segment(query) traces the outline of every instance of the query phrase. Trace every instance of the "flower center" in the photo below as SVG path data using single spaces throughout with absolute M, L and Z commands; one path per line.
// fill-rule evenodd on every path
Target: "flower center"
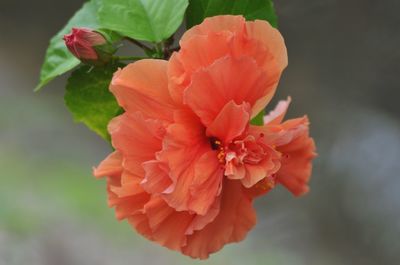
M 209 139 L 211 148 L 218 151 L 218 153 L 217 157 L 220 163 L 224 164 L 225 162 L 225 149 L 222 145 L 222 142 L 218 139 L 214 137 L 210 137 Z
M 225 144 L 221 142 L 218 138 L 214 137 L 209 138 L 210 145 L 212 149 L 218 151 L 217 157 L 220 163 L 224 164 L 228 162 L 232 162 L 237 165 L 242 164 L 251 164 L 255 165 L 261 162 L 268 154 L 261 143 L 259 143 L 255 137 L 251 135 L 249 135 L 241 140 L 235 140 L 229 144 Z
M 249 135 L 241 140 L 237 140 L 229 144 L 227 154 L 227 160 L 229 161 L 233 160 L 237 164 L 252 164 L 254 165 L 260 163 L 265 157 L 267 155 L 262 145 L 256 141 L 255 136 Z

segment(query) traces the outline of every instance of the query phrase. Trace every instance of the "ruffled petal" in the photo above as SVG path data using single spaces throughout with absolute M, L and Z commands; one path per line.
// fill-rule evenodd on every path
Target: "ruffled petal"
M 187 31 L 185 33 L 182 37 L 180 41 L 180 45 L 183 46 L 194 36 L 199 35 L 207 35 L 211 33 L 229 32 L 233 33 L 238 34 L 244 31 L 246 21 L 243 16 L 223 15 L 218 16 L 210 17 L 205 19 L 202 23 L 193 27 Z
M 221 193 L 223 174 L 223 166 L 219 162 L 217 158 L 217 154 L 214 150 L 210 150 L 202 155 L 199 160 L 195 162 L 194 169 L 194 173 L 192 181 L 189 186 L 190 198 L 189 202 L 188 207 L 199 215 L 203 215 L 207 214 L 209 210 L 214 203 L 217 197 Z
M 225 159 L 225 174 L 229 179 L 240 180 L 245 188 L 250 188 L 261 180 L 277 172 L 280 166 L 281 154 L 273 148 L 262 141 L 264 137 L 253 134 L 253 126 L 247 131 L 248 135 L 243 139 L 238 139 L 232 142 L 225 151 L 226 154 Z
M 170 94 L 176 102 L 182 104 L 183 98 L 183 92 L 190 83 L 192 74 L 198 70 L 211 64 L 217 59 L 226 56 L 230 51 L 232 39 L 232 34 L 227 32 L 225 33 L 202 35 L 198 35 L 194 36 L 187 41 L 181 43 L 181 48 L 179 53 L 174 53 L 171 58 L 168 66 L 169 86 Z
M 125 113 L 113 119 L 109 125 L 109 130 L 114 148 L 123 155 L 123 167 L 130 172 L 143 178 L 145 173 L 143 168 L 142 163 L 155 159 L 155 154 L 162 149 L 162 139 L 165 133 L 165 129 L 162 122 L 157 120 L 147 119 L 139 112 L 134 113 Z
M 205 215 L 198 215 L 184 211 L 177 211 L 169 206 L 160 196 L 154 196 L 144 205 L 142 210 L 136 212 L 128 218 L 130 224 L 141 234 L 147 238 L 173 250 L 182 251 L 182 249 L 187 243 L 187 237 L 197 231 L 203 229 L 208 224 L 213 221 L 218 214 L 220 209 L 220 200 L 216 200 L 209 212 Z
M 127 218 L 136 213 L 142 209 L 145 203 L 150 199 L 150 195 L 144 191 L 140 184 L 140 179 L 134 175 L 126 171 L 124 171 L 121 176 L 112 178 L 108 178 L 107 183 L 108 199 L 108 203 L 109 207 L 114 207 L 115 209 L 116 219 L 121 220 Z M 121 181 L 123 175 L 125 175 L 124 178 L 130 180 L 125 183 Z
M 212 222 L 220 212 L 221 196 L 218 196 L 214 201 L 214 202 L 209 209 L 205 215 L 195 215 L 195 216 L 185 232 L 186 235 L 192 235 L 195 231 L 203 229 L 206 225 Z
M 209 143 L 202 126 L 195 127 L 182 124 L 173 124 L 168 127 L 167 133 L 163 142 L 163 149 L 159 154 L 159 159 L 167 163 L 169 167 L 169 174 L 173 182 L 173 187 L 169 192 L 165 192 L 162 196 L 170 206 L 174 208 L 178 211 L 191 211 L 203 215 L 207 212 L 217 196 L 222 176 L 222 170 L 218 161 L 216 152 L 212 150 Z
M 276 183 L 275 176 L 268 176 L 262 179 L 254 185 L 249 188 L 246 188 L 245 190 L 245 194 L 251 198 L 255 198 L 264 195 L 274 188 Z
M 281 168 L 276 175 L 277 182 L 282 184 L 295 195 L 298 196 L 305 194 L 309 189 L 308 182 L 311 176 L 312 168 L 312 160 L 316 157 L 315 148 L 315 144 L 313 140 L 309 135 L 308 126 L 308 119 L 306 118 L 301 119 L 303 126 L 307 126 L 307 130 L 301 130 L 301 133 L 294 134 L 291 140 L 284 144 L 277 146 L 277 150 L 282 153 L 283 156 Z M 290 120 L 282 124 L 282 126 L 286 131 L 295 130 L 292 126 L 298 125 L 298 121 L 294 120 Z
M 223 185 L 222 197 L 221 202 L 220 211 L 217 217 L 210 223 L 200 230 L 195 231 L 193 235 L 188 236 L 187 241 L 187 245 L 182 248 L 183 253 L 194 258 L 206 259 L 211 254 L 221 249 L 226 244 L 232 242 L 238 242 L 244 239 L 248 232 L 256 223 L 256 216 L 250 199 L 245 194 L 241 184 L 239 181 L 227 180 L 225 178 Z
M 142 163 L 143 167 L 145 171 L 145 176 L 141 183 L 142 187 L 148 192 L 152 194 L 157 194 L 165 192 L 169 189 L 174 187 L 172 186 L 173 182 L 169 176 L 169 169 L 167 164 L 163 162 L 156 160 L 152 160 Z
M 246 174 L 241 180 L 244 187 L 249 188 L 256 184 L 261 180 L 276 173 L 279 169 L 281 165 L 280 161 L 281 157 L 279 153 L 271 148 L 268 151 L 268 156 L 262 161 L 258 164 L 245 164 L 244 166 L 246 170 Z
M 269 55 L 270 56 L 266 57 L 263 63 L 259 62 L 267 72 L 273 73 L 273 77 L 275 75 L 279 77 L 288 64 L 287 49 L 283 38 L 279 31 L 271 26 L 267 21 L 261 20 L 255 20 L 246 22 L 246 34 L 248 39 L 252 39 L 260 42 L 266 48 Z M 253 55 L 257 58 L 257 53 Z
M 168 86 L 170 94 L 173 100 L 178 104 L 182 104 L 183 99 L 182 98 L 183 92 L 190 83 L 190 76 L 186 72 L 180 57 L 180 53 L 174 52 L 171 56 L 168 62 L 168 69 L 167 73 L 168 73 L 169 86 Z
M 239 136 L 244 132 L 248 125 L 250 118 L 250 107 L 248 103 L 242 103 L 241 105 L 237 105 L 234 101 L 229 101 L 223 108 L 214 120 L 208 127 L 206 132 L 208 136 L 214 137 L 226 143 L 230 143 L 234 139 Z
M 162 245 L 174 250 L 180 250 L 182 246 L 186 244 L 186 237 L 185 233 L 191 222 L 194 216 L 184 211 L 179 212 L 168 206 L 166 202 L 162 198 L 155 196 L 147 203 L 144 207 L 143 213 L 146 215 L 151 232 L 153 240 L 157 242 Z
M 296 196 L 302 195 L 308 191 L 308 182 L 311 175 L 312 165 L 312 159 L 316 156 L 315 149 L 315 145 L 313 140 L 309 135 L 309 122 L 307 116 L 300 118 L 288 120 L 281 124 L 270 123 L 263 126 L 251 126 L 250 130 L 253 135 L 263 134 L 264 144 L 274 147 L 282 156 L 280 169 L 277 172 L 275 176 L 276 182 L 283 184 L 288 189 Z
M 275 109 L 269 112 L 268 115 L 264 116 L 263 121 L 264 119 L 264 124 L 270 124 L 268 125 L 275 124 L 280 124 L 283 120 L 283 119 L 286 114 L 288 108 L 291 102 L 291 98 L 289 96 L 288 99 L 279 101 Z
M 218 60 L 210 66 L 193 74 L 192 82 L 190 86 L 185 90 L 184 101 L 200 118 L 204 125 L 208 126 L 215 118 L 225 105 L 232 100 L 237 104 L 241 104 L 245 102 L 249 103 L 252 108 L 252 117 L 258 114 L 259 109 L 254 109 L 255 103 L 261 98 L 268 94 L 271 88 L 268 83 L 268 74 L 264 72 L 260 69 L 252 58 L 244 57 L 237 59 L 230 57 L 225 57 Z
M 108 177 L 117 176 L 121 175 L 123 169 L 122 166 L 122 157 L 120 153 L 116 151 L 109 155 L 99 164 L 97 168 L 93 168 L 93 175 L 98 178 L 108 176 Z
M 174 104 L 169 94 L 168 88 L 167 69 L 167 61 L 151 59 L 144 59 L 131 64 L 116 72 L 111 82 L 110 89 L 114 95 L 115 95 L 120 106 L 124 108 L 126 112 L 132 112 L 141 111 L 147 118 L 159 119 L 168 121 L 172 121 L 172 111 Z
M 116 217 L 118 220 L 122 220 L 131 216 L 141 210 L 144 204 L 148 201 L 150 197 L 149 194 L 141 190 L 142 192 L 138 193 L 138 194 L 127 197 L 122 198 L 114 198 L 114 200 L 109 200 L 110 202 L 113 201 L 113 204 L 109 204 L 110 207 L 114 207 L 115 209 L 115 213 Z

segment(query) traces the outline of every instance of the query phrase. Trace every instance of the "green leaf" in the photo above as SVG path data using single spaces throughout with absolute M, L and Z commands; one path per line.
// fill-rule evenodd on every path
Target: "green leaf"
M 84 65 L 73 71 L 67 82 L 66 93 L 64 98 L 67 106 L 72 113 L 75 121 L 84 123 L 85 125 L 105 139 L 109 141 L 109 136 L 107 130 L 107 125 L 112 118 L 121 113 L 121 109 L 117 103 L 115 98 L 109 90 L 109 85 L 112 78 L 113 74 L 117 69 L 118 65 L 109 65 L 105 67 L 92 67 L 87 65 Z
M 263 110 L 255 116 L 250 122 L 252 125 L 256 125 L 260 126 L 264 125 L 264 121 L 263 119 L 265 114 L 265 110 Z
M 125 36 L 139 40 L 154 42 L 160 42 L 170 37 L 177 29 L 183 20 L 185 11 L 188 5 L 188 0 L 103 0 L 101 6 L 99 13 L 99 20 L 101 25 L 106 28 L 116 31 Z
M 242 15 L 248 20 L 253 20 L 257 19 L 264 20 L 268 21 L 272 26 L 277 27 L 277 17 L 274 9 L 272 0 L 191 0 L 187 11 L 186 20 L 186 24 L 188 29 L 195 25 L 199 24 L 207 17 L 226 14 L 238 15 Z
M 77 66 L 81 62 L 71 54 L 66 47 L 62 38 L 66 34 L 70 31 L 72 27 L 82 27 L 97 28 L 99 27 L 96 16 L 99 7 L 98 0 L 92 0 L 92 1 L 85 3 L 79 11 L 72 17 L 64 28 L 60 31 L 50 40 L 50 44 L 47 50 L 41 71 L 39 84 L 36 86 L 35 91 L 39 90 L 49 82 L 56 77 L 63 74 Z

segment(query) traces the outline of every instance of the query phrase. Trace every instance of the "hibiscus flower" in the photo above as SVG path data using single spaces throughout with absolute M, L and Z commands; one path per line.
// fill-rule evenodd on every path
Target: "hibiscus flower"
M 274 93 L 282 72 L 287 64 L 286 48 L 281 34 L 266 21 L 246 22 L 242 16 L 226 16 L 208 18 L 185 33 L 180 42 L 181 50 L 173 54 L 169 61 L 150 59 L 137 61 L 116 72 L 111 82 L 110 89 L 125 112 L 111 121 L 108 128 L 115 150 L 93 171 L 96 177 L 107 176 L 109 205 L 114 208 L 118 219 L 126 219 L 143 236 L 164 246 L 195 258 L 203 259 L 222 248 L 226 243 L 241 241 L 256 222 L 256 214 L 252 205 L 253 199 L 266 193 L 278 184 L 282 184 L 297 196 L 307 192 L 315 146 L 308 133 L 308 118 L 304 117 L 282 122 L 291 99 L 280 102 L 275 110 L 264 118 L 264 126 L 250 125 L 250 121 L 267 105 Z

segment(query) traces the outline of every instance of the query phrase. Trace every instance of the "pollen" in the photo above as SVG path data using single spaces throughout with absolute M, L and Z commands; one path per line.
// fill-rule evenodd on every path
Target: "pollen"
M 225 152 L 223 148 L 221 147 L 220 146 L 219 152 L 217 156 L 218 159 L 220 163 L 224 163 L 225 161 Z

